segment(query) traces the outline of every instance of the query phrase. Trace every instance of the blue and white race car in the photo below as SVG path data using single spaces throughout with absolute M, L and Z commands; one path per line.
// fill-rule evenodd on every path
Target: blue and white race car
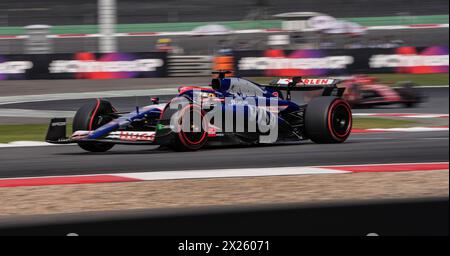
M 109 150 L 116 144 L 147 145 L 161 145 L 179 151 L 197 150 L 209 145 L 250 145 L 300 141 L 309 139 L 317 143 L 342 143 L 349 137 L 352 126 L 352 113 L 349 104 L 341 98 L 345 89 L 336 87 L 338 80 L 326 78 L 304 78 L 298 77 L 277 79 L 268 85 L 261 85 L 243 78 L 227 77 L 228 71 L 217 71 L 218 77 L 213 79 L 208 87 L 192 86 L 180 87 L 178 95 L 168 102 L 161 105 L 158 98 L 153 98 L 151 106 L 139 107 L 130 112 L 118 112 L 109 101 L 97 99 L 82 106 L 77 112 L 73 120 L 73 134 L 66 138 L 66 118 L 52 118 L 46 138 L 46 142 L 60 144 L 77 143 L 82 149 L 92 152 L 104 152 Z M 320 96 L 313 98 L 307 103 L 295 103 L 290 94 L 295 91 L 313 91 Z

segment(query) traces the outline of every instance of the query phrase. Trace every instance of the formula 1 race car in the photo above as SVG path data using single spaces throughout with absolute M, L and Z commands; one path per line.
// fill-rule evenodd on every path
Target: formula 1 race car
M 419 103 L 423 102 L 424 98 L 417 90 L 412 82 L 401 82 L 394 88 L 388 85 L 381 84 L 378 78 L 364 75 L 359 75 L 344 80 L 340 85 L 341 86 L 346 88 L 343 98 L 347 100 L 352 107 L 357 108 L 371 107 L 375 106 L 399 104 L 408 107 L 414 107 Z
M 116 144 L 147 145 L 161 145 L 180 151 L 197 150 L 208 145 L 242 145 L 269 144 L 285 142 L 295 142 L 309 139 L 317 143 L 342 143 L 349 137 L 352 126 L 352 112 L 349 104 L 341 97 L 346 89 L 337 87 L 338 80 L 323 78 L 303 78 L 299 77 L 279 79 L 268 85 L 261 85 L 243 78 L 227 77 L 228 71 L 218 71 L 218 77 L 213 79 L 209 87 L 183 86 L 178 89 L 179 94 L 167 103 L 161 105 L 158 98 L 152 98 L 152 105 L 137 108 L 130 112 L 118 112 L 107 100 L 97 99 L 84 105 L 78 110 L 73 120 L 73 134 L 66 138 L 66 120 L 62 118 L 52 118 L 46 138 L 48 143 L 62 144 L 77 143 L 82 149 L 93 152 L 103 152 L 109 150 Z M 316 91 L 322 90 L 321 96 L 313 99 L 308 104 L 296 104 L 291 99 L 291 91 Z

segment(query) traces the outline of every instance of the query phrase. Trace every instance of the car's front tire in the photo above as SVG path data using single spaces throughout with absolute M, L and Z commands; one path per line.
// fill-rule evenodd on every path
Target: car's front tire
M 77 111 L 75 116 L 73 120 L 73 132 L 81 130 L 90 131 L 94 130 L 112 120 L 105 115 L 114 112 L 112 105 L 108 101 L 97 99 L 97 100 L 88 102 L 84 105 Z M 78 145 L 83 149 L 90 152 L 105 152 L 111 149 L 115 145 L 111 143 L 97 142 L 79 142 Z

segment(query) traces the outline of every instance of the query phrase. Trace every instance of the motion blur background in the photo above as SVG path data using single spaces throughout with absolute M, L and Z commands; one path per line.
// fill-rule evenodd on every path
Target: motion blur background
M 406 66 L 425 66 L 442 67 L 438 72 L 448 71 L 448 1 L 443 0 L 411 1 L 402 0 L 396 1 L 381 0 L 377 1 L 331 0 L 316 1 L 310 0 L 295 1 L 285 0 L 218 1 L 190 0 L 141 1 L 123 0 L 116 1 L 70 0 L 20 1 L 2 0 L 0 4 L 0 64 L 0 79 L 32 79 L 75 78 L 87 78 L 80 70 L 76 72 L 57 60 L 81 60 L 118 61 L 156 58 L 163 61 L 162 65 L 151 63 L 148 68 L 129 67 L 123 70 L 119 67 L 109 68 L 117 71 L 141 71 L 132 75 L 99 76 L 103 78 L 185 76 L 207 75 L 211 69 L 235 69 L 238 75 L 346 75 L 356 73 L 390 73 L 399 71 L 391 69 Z M 264 56 L 279 57 L 287 55 L 296 58 L 315 58 L 329 56 L 350 56 L 354 61 L 344 61 L 344 65 L 327 63 L 314 69 L 332 69 L 326 72 L 285 72 L 274 74 L 265 71 L 270 63 L 261 64 L 258 59 L 247 58 Z M 392 58 L 376 59 L 377 65 L 371 57 L 353 49 L 370 49 L 373 57 L 382 54 L 411 54 L 441 56 L 440 63 L 428 64 L 423 62 L 436 62 L 436 59 L 413 59 L 417 63 L 397 64 L 405 60 Z M 96 55 L 93 53 L 113 53 L 123 53 L 115 56 Z M 91 69 L 89 72 L 103 71 L 90 66 L 77 69 Z M 437 72 L 433 68 L 414 72 L 426 73 Z M 140 54 L 154 52 L 168 53 L 164 55 Z M 257 52 L 240 54 L 235 52 L 252 50 Z M 37 56 L 19 56 L 24 54 L 41 54 Z M 213 59 L 218 56 L 232 56 L 228 58 Z M 284 64 L 288 70 L 294 64 Z M 56 56 L 50 54 L 74 54 Z
M 448 0 L 429 0 L 425 1 L 409 0 L 392 1 L 386 0 L 371 1 L 365 0 L 324 0 L 320 1 L 308 0 L 296 1 L 284 0 L 212 1 L 200 0 L 192 1 L 186 0 L 144 1 L 118 0 L 117 5 L 117 25 L 116 32 L 161 32 L 190 31 L 196 27 L 207 24 L 221 24 L 235 30 L 254 29 L 282 29 L 281 19 L 273 15 L 289 12 L 316 12 L 344 20 L 353 21 L 362 26 L 370 26 L 448 23 Z M 98 38 L 80 35 L 98 33 L 98 1 L 88 0 L 65 0 L 23 1 L 1 0 L 0 5 L 0 39 L 3 35 L 0 45 L 0 54 L 19 54 L 25 51 L 25 40 L 7 39 L 7 35 L 22 35 L 26 33 L 23 26 L 42 24 L 51 25 L 50 34 L 72 34 L 72 38 L 56 38 L 52 40 L 54 53 L 69 53 L 83 51 L 99 52 Z M 168 38 L 186 54 L 211 54 L 223 47 L 254 49 L 263 49 L 267 47 L 268 37 L 267 33 L 231 34 L 194 38 L 183 35 L 177 36 L 172 33 L 167 36 L 122 36 L 118 38 L 118 51 L 123 52 L 143 52 L 155 50 L 159 38 Z M 351 43 L 365 46 L 380 46 L 387 43 L 401 43 L 414 46 L 448 45 L 448 28 L 422 29 L 418 30 L 406 29 L 386 29 L 370 30 L 357 35 L 350 35 L 350 33 L 322 33 L 321 43 L 325 47 L 341 48 Z M 291 32 L 289 45 L 300 41 L 317 42 L 304 37 L 312 37 Z

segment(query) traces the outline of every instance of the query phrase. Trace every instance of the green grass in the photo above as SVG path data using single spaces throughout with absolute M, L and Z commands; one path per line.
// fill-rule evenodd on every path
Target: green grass
M 43 124 L 31 124 L 27 125 L 0 125 L 0 143 L 6 143 L 14 141 L 44 141 L 48 126 Z M 407 120 L 392 119 L 382 118 L 361 118 L 359 117 L 354 119 L 353 129 L 358 129 L 381 128 L 395 128 L 410 127 L 419 123 Z M 71 134 L 71 124 L 69 124 L 67 128 L 67 135 Z
M 449 15 L 429 15 L 425 16 L 395 16 L 373 17 L 367 17 L 345 18 L 341 19 L 344 20 L 355 22 L 363 26 L 373 26 L 394 25 L 398 25 L 421 24 L 445 24 L 449 22 Z
M 379 78 L 381 83 L 392 85 L 396 85 L 396 83 L 404 81 L 410 81 L 422 86 L 433 85 L 449 85 L 449 73 L 442 73 L 440 74 L 369 74 L 372 76 Z M 273 80 L 275 77 L 251 77 L 250 80 L 254 81 L 259 83 L 266 84 Z
M 46 133 L 47 133 L 48 125 L 40 124 L 26 124 L 22 125 L 0 125 L 0 143 L 6 143 L 14 141 L 44 141 Z M 71 125 L 68 125 L 67 130 L 71 132 Z
M 439 74 L 378 74 L 372 75 L 380 79 L 382 82 L 391 84 L 395 84 L 396 82 L 405 81 L 411 81 L 419 85 L 448 85 L 449 83 L 449 74 L 447 73 L 443 73 Z
M 381 128 L 399 128 L 410 127 L 419 124 L 418 122 L 408 120 L 404 120 L 387 118 L 363 118 L 357 117 L 359 118 L 354 118 L 353 123 L 353 129 L 360 129 Z

